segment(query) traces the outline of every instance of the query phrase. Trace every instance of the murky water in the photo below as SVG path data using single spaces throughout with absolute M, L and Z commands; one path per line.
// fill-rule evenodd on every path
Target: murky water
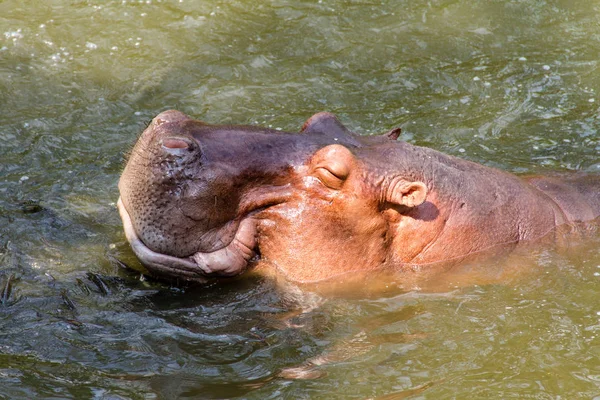
M 600 398 L 600 238 L 579 242 L 566 254 L 547 249 L 530 256 L 542 272 L 510 285 L 471 286 L 440 293 L 408 292 L 353 299 L 331 298 L 308 312 L 289 315 L 298 308 L 267 279 L 254 277 L 201 289 L 180 289 L 140 279 L 139 274 L 122 266 L 136 262 L 124 239 L 115 206 L 118 178 L 125 154 L 149 118 L 170 107 L 214 123 L 250 123 L 296 131 L 313 112 L 334 111 L 349 127 L 364 135 L 402 126 L 404 140 L 518 173 L 573 170 L 600 171 L 600 61 L 600 6 L 591 1 L 285 1 L 48 1 L 8 0 L 0 3 L 0 349 L 0 398 L 148 399 L 201 398 L 293 399 L 514 398 L 561 399 Z M 294 367 L 307 371 L 307 379 L 292 379 L 287 373 Z

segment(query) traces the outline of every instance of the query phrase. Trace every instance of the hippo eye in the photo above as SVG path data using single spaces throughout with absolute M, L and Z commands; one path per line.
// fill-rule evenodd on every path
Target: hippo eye
M 327 187 L 334 189 L 341 189 L 344 183 L 350 174 L 351 167 L 354 161 L 353 155 L 346 147 L 336 144 L 324 147 L 315 154 L 311 160 L 311 164 L 313 165 L 312 174 L 316 177 Z
M 329 169 L 324 167 L 317 167 L 314 171 L 315 176 L 326 186 L 333 189 L 341 189 L 345 180 L 347 177 L 347 175 L 340 174 L 340 176 Z

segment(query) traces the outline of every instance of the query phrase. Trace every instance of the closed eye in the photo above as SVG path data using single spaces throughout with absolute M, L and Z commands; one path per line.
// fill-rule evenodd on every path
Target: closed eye
M 324 167 L 317 167 L 314 171 L 314 175 L 326 186 L 333 189 L 341 189 L 344 183 L 347 176 L 339 176 L 329 169 Z

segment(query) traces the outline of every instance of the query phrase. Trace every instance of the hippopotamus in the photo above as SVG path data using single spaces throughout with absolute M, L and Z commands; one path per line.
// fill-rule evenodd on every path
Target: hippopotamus
M 434 270 L 450 262 L 456 263 L 492 249 L 511 249 L 521 242 L 534 241 L 552 234 L 558 227 L 597 223 L 600 212 L 600 174 L 577 174 L 567 177 L 523 177 L 397 140 L 399 128 L 378 136 L 360 136 L 351 132 L 332 113 L 322 112 L 311 116 L 296 133 L 243 125 L 214 125 L 196 120 L 178 111 L 170 110 L 157 115 L 142 133 L 131 152 L 119 182 L 120 197 L 118 205 L 126 236 L 134 252 L 151 275 L 164 278 L 198 282 L 239 275 L 261 260 L 272 266 L 293 282 L 319 282 L 356 272 Z

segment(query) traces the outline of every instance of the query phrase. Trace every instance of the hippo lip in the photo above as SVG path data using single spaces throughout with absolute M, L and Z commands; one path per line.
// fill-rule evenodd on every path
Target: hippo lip
M 122 221 L 126 237 L 132 249 L 136 255 L 148 269 L 161 275 L 172 276 L 176 270 L 178 276 L 185 278 L 203 281 L 206 281 L 198 267 L 197 263 L 193 260 L 171 256 L 155 252 L 148 248 L 141 240 L 135 231 L 129 213 L 123 204 L 121 198 L 119 198 L 117 205 Z
M 256 254 L 254 250 L 255 223 L 250 219 L 245 219 L 240 222 L 235 236 L 229 244 L 217 250 L 210 252 L 198 252 L 188 257 L 177 257 L 155 252 L 144 244 L 135 231 L 129 214 L 120 197 L 117 205 L 123 224 L 126 237 L 137 257 L 151 273 L 170 278 L 176 277 L 180 279 L 202 282 L 207 282 L 210 276 L 231 276 L 239 274 Z

